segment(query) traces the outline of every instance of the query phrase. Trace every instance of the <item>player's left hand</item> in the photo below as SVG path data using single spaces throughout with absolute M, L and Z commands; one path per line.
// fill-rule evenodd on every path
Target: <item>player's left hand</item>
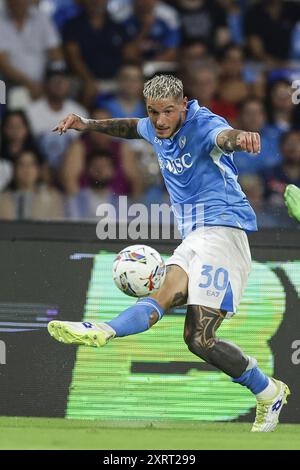
M 245 152 L 252 153 L 256 154 L 260 152 L 261 148 L 260 139 L 260 135 L 256 132 L 250 132 L 242 131 L 237 135 L 236 140 L 236 146 L 240 148 L 240 150 Z

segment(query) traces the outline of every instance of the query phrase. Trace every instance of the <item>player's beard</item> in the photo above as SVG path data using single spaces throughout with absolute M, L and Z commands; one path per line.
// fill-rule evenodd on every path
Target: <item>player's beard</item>
M 182 127 L 184 120 L 184 112 L 181 112 L 177 124 L 169 138 L 171 138 L 174 134 L 178 132 L 178 130 Z
M 182 126 L 185 119 L 185 115 L 184 112 L 181 112 L 180 115 L 178 122 L 173 134 L 177 132 Z
M 180 113 L 180 116 L 176 125 L 172 132 L 166 137 L 158 137 L 161 139 L 168 139 L 172 137 L 182 126 L 184 120 L 183 113 Z

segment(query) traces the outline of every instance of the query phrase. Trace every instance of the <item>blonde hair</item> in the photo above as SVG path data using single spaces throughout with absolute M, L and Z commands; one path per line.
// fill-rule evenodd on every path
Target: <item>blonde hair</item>
M 181 99 L 183 98 L 183 84 L 181 80 L 176 77 L 172 75 L 156 75 L 151 79 L 146 82 L 144 86 L 143 93 L 145 99 L 149 99 L 158 100 L 170 98 Z

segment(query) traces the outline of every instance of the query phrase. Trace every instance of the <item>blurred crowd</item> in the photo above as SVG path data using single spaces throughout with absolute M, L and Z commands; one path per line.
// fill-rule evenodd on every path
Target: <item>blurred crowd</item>
M 259 227 L 293 227 L 295 223 L 287 215 L 283 200 L 283 193 L 287 184 L 292 183 L 300 187 L 300 110 L 297 102 L 300 98 L 300 3 L 295 1 L 271 0 L 176 0 L 170 1 L 146 0 L 0 0 L 0 79 L 6 83 L 6 106 L 1 105 L 0 174 L 0 219 L 96 220 L 96 208 L 101 203 L 108 202 L 116 206 L 120 195 L 128 195 L 129 201 L 147 204 L 169 202 L 152 146 L 143 140 L 125 141 L 94 132 L 81 134 L 71 131 L 61 136 L 51 131 L 61 119 L 71 112 L 96 119 L 120 117 L 142 117 L 146 115 L 142 94 L 143 82 L 157 73 L 174 73 L 182 79 L 189 99 L 198 99 L 200 104 L 225 117 L 232 126 L 248 131 L 259 132 L 263 141 L 260 155 L 255 156 L 237 152 L 235 158 L 240 183 L 258 216 Z

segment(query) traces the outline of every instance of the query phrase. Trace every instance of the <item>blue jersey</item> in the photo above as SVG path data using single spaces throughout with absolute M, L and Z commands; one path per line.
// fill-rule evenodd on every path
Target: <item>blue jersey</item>
M 256 216 L 246 197 L 237 181 L 238 172 L 233 161 L 233 153 L 226 154 L 216 144 L 217 135 L 223 130 L 231 128 L 225 119 L 214 114 L 204 107 L 200 107 L 196 99 L 188 102 L 188 109 L 185 121 L 180 129 L 169 139 L 159 139 L 149 118 L 140 119 L 138 123 L 138 132 L 140 136 L 152 144 L 156 152 L 161 170 L 170 198 L 182 238 L 186 237 L 190 232 L 201 226 L 230 226 L 249 231 L 257 231 Z

